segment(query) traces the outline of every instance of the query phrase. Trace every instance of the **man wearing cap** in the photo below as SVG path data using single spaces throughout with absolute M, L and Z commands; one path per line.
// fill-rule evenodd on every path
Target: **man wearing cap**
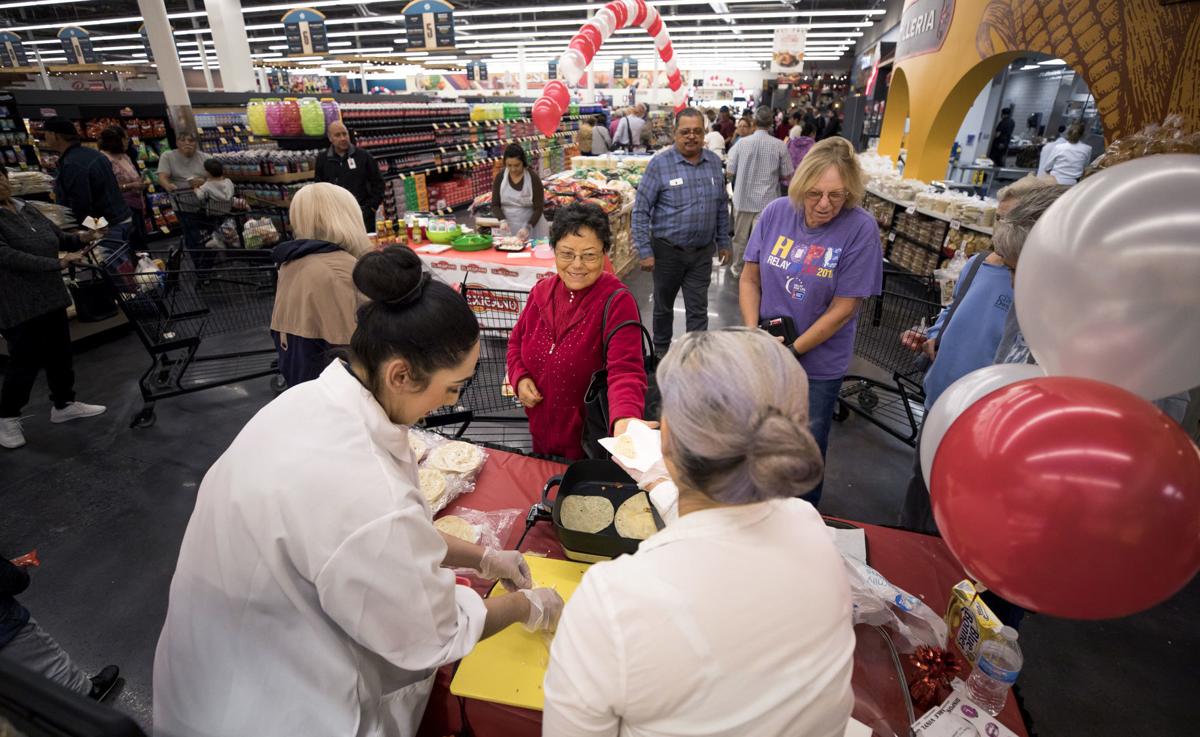
M 45 135 L 44 148 L 60 153 L 54 189 L 57 201 L 71 210 L 77 221 L 81 223 L 90 216 L 96 219 L 103 217 L 111 228 L 108 236 L 126 240 L 132 227 L 132 213 L 124 200 L 109 160 L 97 149 L 81 146 L 79 133 L 72 121 L 64 117 L 58 116 L 46 121 L 43 128 Z
M 333 183 L 350 191 L 358 201 L 363 215 L 364 225 L 368 233 L 376 231 L 376 212 L 383 199 L 385 187 L 378 165 L 370 153 L 352 144 L 346 126 L 339 121 L 328 125 L 327 135 L 332 145 L 328 149 L 318 154 L 315 167 L 316 181 Z

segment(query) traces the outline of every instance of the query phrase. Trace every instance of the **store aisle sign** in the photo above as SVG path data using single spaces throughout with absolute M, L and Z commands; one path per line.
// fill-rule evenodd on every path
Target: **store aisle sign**
M 60 30 L 58 36 L 69 63 L 78 64 L 93 64 L 98 63 L 98 57 L 92 46 L 90 36 L 87 31 L 77 26 L 67 26 Z
M 328 40 L 324 21 L 325 15 L 319 11 L 308 8 L 294 8 L 287 13 L 280 19 L 284 26 L 287 45 L 287 53 L 291 55 L 310 56 L 314 54 L 323 54 L 329 51 Z
M 439 0 L 414 0 L 404 7 L 406 48 L 410 51 L 430 51 L 452 49 L 455 45 L 453 12 L 454 8 L 450 3 Z
M 488 81 L 488 69 L 486 63 L 478 61 L 466 63 L 465 68 L 468 81 Z
M 638 77 L 638 59 L 626 56 L 619 59 L 614 62 L 614 68 L 613 77 L 616 79 L 633 79 Z
M 808 30 L 807 26 L 780 26 L 775 29 L 773 39 L 773 49 L 771 67 L 770 71 L 774 74 L 794 74 L 802 71 Z
M 16 33 L 5 31 L 0 33 L 0 66 L 8 68 L 17 67 L 24 67 L 28 65 L 28 59 L 26 55 L 22 39 Z
M 558 60 L 550 60 L 548 63 L 548 79 L 553 80 L 558 79 Z
M 900 34 L 897 45 L 895 58 L 899 60 L 928 53 L 939 51 L 942 47 L 948 34 L 953 18 L 955 7 L 955 0 L 916 0 L 905 7 L 900 24 Z

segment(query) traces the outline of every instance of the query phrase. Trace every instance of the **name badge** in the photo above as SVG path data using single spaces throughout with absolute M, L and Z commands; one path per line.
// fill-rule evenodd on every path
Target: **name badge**
M 669 184 L 671 186 L 679 186 L 683 184 L 683 179 L 681 178 L 670 179 Z
M 356 169 L 356 160 L 352 158 L 349 158 L 347 163 L 349 169 Z

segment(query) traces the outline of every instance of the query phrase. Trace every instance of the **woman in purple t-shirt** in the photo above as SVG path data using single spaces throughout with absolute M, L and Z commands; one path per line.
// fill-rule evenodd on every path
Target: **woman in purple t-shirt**
M 881 293 L 882 257 L 878 227 L 873 217 L 859 206 L 864 194 L 863 176 L 851 143 L 842 137 L 832 137 L 813 145 L 792 178 L 787 197 L 776 200 L 765 208 L 751 235 L 745 254 L 745 269 L 740 279 L 739 298 L 744 324 L 757 327 L 764 319 L 790 317 L 798 336 L 790 347 L 808 374 L 810 425 L 824 457 L 838 393 L 852 355 L 857 313 L 863 298 Z M 822 484 L 803 497 L 816 506 L 821 496 Z

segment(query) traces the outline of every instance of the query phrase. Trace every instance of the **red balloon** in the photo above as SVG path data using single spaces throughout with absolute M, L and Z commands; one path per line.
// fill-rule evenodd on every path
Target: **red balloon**
M 595 25 L 585 24 L 578 33 L 578 37 L 586 39 L 592 44 L 594 51 L 599 51 L 604 41 L 603 36 L 599 29 Z
M 667 79 L 669 88 L 673 90 L 678 89 L 682 84 L 682 80 L 681 73 L 677 70 L 670 74 Z
M 582 54 L 586 64 L 590 62 L 596 52 L 597 48 L 589 38 L 581 34 L 574 37 L 569 44 L 568 48 L 575 48 Z
M 553 80 L 545 84 L 543 91 L 543 97 L 549 98 L 556 103 L 561 110 L 565 110 L 569 107 L 571 98 L 568 87 L 561 80 Z
M 550 136 L 557 130 L 564 110 L 553 100 L 547 97 L 541 97 L 532 105 L 532 118 L 536 127 L 545 136 Z
M 636 4 L 637 10 L 634 16 L 630 21 L 629 26 L 640 26 L 645 19 L 648 12 L 648 8 L 643 0 L 636 0 Z
M 660 15 L 646 28 L 647 32 L 652 38 L 656 38 L 662 30 L 663 23 Z
M 942 439 L 933 462 L 931 491 L 934 516 L 945 540 L 965 569 L 1002 597 L 1030 610 L 1067 618 L 1100 619 L 1131 615 L 1160 603 L 1182 588 L 1200 569 L 1200 453 L 1180 427 L 1150 403 L 1116 386 L 1081 378 L 1045 377 L 1012 384 L 983 397 L 961 414 Z
M 673 44 L 669 41 L 658 51 L 660 58 L 664 63 L 670 61 L 673 56 Z
M 627 25 L 628 19 L 628 10 L 623 2 L 609 2 L 605 7 L 609 9 L 613 14 L 617 21 L 617 29 L 623 28 Z

